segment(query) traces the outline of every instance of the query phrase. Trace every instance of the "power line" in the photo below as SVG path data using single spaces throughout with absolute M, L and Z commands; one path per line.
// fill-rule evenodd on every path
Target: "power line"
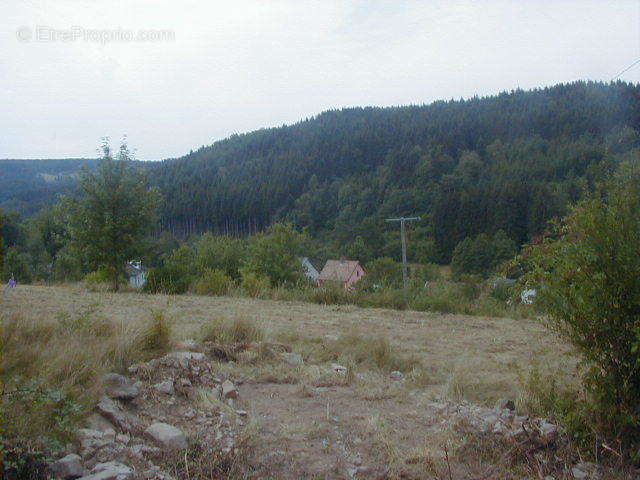
M 640 58 L 639 58 L 630 65 L 615 76 L 611 79 L 611 81 L 615 80 L 632 68 L 636 65 L 640 63 Z

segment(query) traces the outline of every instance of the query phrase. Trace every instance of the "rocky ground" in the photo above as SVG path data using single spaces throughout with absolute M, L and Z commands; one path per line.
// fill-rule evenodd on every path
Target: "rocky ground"
M 78 431 L 78 443 L 68 447 L 67 455 L 50 465 L 53 477 L 63 479 L 80 478 L 84 480 L 215 478 L 334 478 L 349 479 L 390 478 L 481 479 L 498 478 L 585 479 L 602 477 L 598 465 L 582 462 L 568 464 L 556 454 L 564 444 L 562 429 L 551 421 L 517 414 L 513 401 L 504 399 L 492 408 L 466 402 L 426 401 L 410 391 L 399 397 L 395 390 L 404 389 L 405 376 L 399 372 L 389 373 L 382 390 L 367 394 L 356 389 L 348 367 L 332 363 L 317 365 L 313 382 L 301 384 L 281 375 L 270 378 L 249 378 L 244 371 L 231 369 L 235 363 L 266 356 L 279 365 L 279 372 L 300 369 L 304 359 L 285 344 L 262 342 L 226 345 L 185 342 L 182 350 L 130 367 L 127 376 L 112 373 L 103 378 L 104 394 L 84 428 Z

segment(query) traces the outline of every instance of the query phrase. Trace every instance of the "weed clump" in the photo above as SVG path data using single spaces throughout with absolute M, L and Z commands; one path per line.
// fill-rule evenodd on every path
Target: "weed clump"
M 208 341 L 222 344 L 248 342 L 256 342 L 261 341 L 264 337 L 264 332 L 254 321 L 244 318 L 237 318 L 230 321 L 214 321 L 207 325 L 203 329 L 203 341 Z

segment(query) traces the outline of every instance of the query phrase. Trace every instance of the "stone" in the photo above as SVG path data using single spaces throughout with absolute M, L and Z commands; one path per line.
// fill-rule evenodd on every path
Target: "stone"
M 544 421 L 542 421 L 539 426 L 539 430 L 542 437 L 547 441 L 552 441 L 558 436 L 559 430 L 557 425 Z
M 340 337 L 338 334 L 325 334 L 324 337 L 326 340 L 331 341 L 338 341 Z
M 165 380 L 167 381 L 160 382 L 155 384 L 154 387 L 158 392 L 163 393 L 169 395 L 173 395 L 174 393 L 174 388 L 173 381 L 171 380 Z
M 245 410 L 235 410 L 235 413 L 240 416 L 243 417 L 244 417 L 248 416 L 248 412 Z
M 92 470 L 90 475 L 81 477 L 81 480 L 125 480 L 129 478 L 134 474 L 131 468 L 119 462 L 113 461 L 96 464 Z
M 107 396 L 103 396 L 96 406 L 99 413 L 123 431 L 134 433 L 140 432 L 142 428 L 137 418 L 134 417 L 123 411 L 119 404 Z
M 87 417 L 86 422 L 88 428 L 93 430 L 98 431 L 104 432 L 110 429 L 114 429 L 114 425 L 104 417 L 96 413 L 93 413 Z
M 64 479 L 74 479 L 80 477 L 85 473 L 81 463 L 81 457 L 76 454 L 70 454 L 54 462 L 49 467 L 56 477 Z
M 134 384 L 131 380 L 121 375 L 113 373 L 102 376 L 102 381 L 106 388 L 106 393 L 109 397 L 121 400 L 127 401 L 137 397 L 140 393 L 139 389 Z
M 575 467 L 571 469 L 572 476 L 573 474 L 574 479 L 579 480 L 588 478 L 588 473 L 583 471 L 578 468 Z
M 291 353 L 285 352 L 281 354 L 282 356 L 283 361 L 288 364 L 294 366 L 298 366 L 303 364 L 304 363 L 303 359 L 301 355 L 297 353 Z
M 239 392 L 236 386 L 230 380 L 226 380 L 222 383 L 221 387 L 221 391 L 223 399 L 224 398 L 237 398 L 239 394 Z
M 171 450 L 181 450 L 186 449 L 188 445 L 186 437 L 181 430 L 169 424 L 159 422 L 151 425 L 145 430 L 145 434 L 148 436 L 164 448 Z
M 392 371 L 389 376 L 391 379 L 396 380 L 403 380 L 405 376 L 402 372 L 395 370 L 397 371 Z
M 506 398 L 502 398 L 496 403 L 495 408 L 495 409 L 499 411 L 507 409 L 513 411 L 515 410 L 515 403 L 511 400 Z
M 347 367 L 337 364 L 333 363 L 331 365 L 331 369 L 335 371 L 337 373 L 343 374 L 347 372 Z

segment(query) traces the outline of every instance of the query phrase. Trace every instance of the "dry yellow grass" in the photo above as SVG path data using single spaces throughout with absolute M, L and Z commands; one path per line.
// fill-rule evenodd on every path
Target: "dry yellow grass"
M 566 354 L 570 350 L 534 320 L 491 318 L 380 309 L 363 309 L 351 306 L 326 306 L 295 302 L 285 302 L 226 297 L 146 295 L 134 293 L 110 293 L 88 292 L 81 286 L 60 287 L 20 286 L 4 302 L 4 311 L 18 311 L 27 319 L 38 322 L 46 322 L 62 314 L 77 313 L 90 306 L 100 315 L 107 317 L 116 324 L 133 328 L 149 319 L 152 310 L 161 309 L 172 323 L 173 334 L 177 340 L 201 337 L 204 327 L 211 323 L 237 318 L 246 318 L 254 321 L 267 332 L 267 338 L 291 338 L 299 342 L 322 338 L 327 334 L 342 335 L 353 332 L 365 336 L 386 338 L 397 353 L 417 358 L 429 373 L 421 372 L 421 385 L 430 396 L 442 395 L 476 401 L 491 401 L 502 396 L 517 397 L 522 379 L 534 365 L 543 374 L 553 374 L 560 383 L 573 382 L 575 378 L 575 361 Z
M 454 434 L 450 427 L 439 425 L 427 405 L 434 399 L 468 400 L 490 404 L 501 396 L 526 401 L 521 384 L 533 367 L 541 375 L 553 375 L 560 385 L 574 382 L 575 361 L 568 355 L 569 349 L 535 321 L 335 306 L 227 297 L 143 295 L 135 293 L 88 292 L 81 286 L 20 286 L 7 297 L 2 305 L 4 318 L 19 317 L 22 323 L 46 329 L 50 326 L 59 332 L 61 319 L 77 317 L 90 309 L 90 319 L 103 319 L 116 328 L 115 335 L 99 338 L 99 320 L 75 338 L 57 334 L 49 344 L 40 337 L 41 353 L 38 344 L 13 345 L 13 352 L 52 362 L 47 379 L 55 384 L 55 370 L 65 369 L 61 376 L 68 384 L 87 365 L 93 376 L 138 360 L 141 353 L 131 351 L 137 345 L 148 345 L 149 323 L 160 312 L 171 324 L 172 341 L 209 337 L 214 340 L 259 338 L 288 344 L 305 359 L 302 365 L 289 365 L 276 355 L 240 355 L 237 362 L 220 362 L 214 366 L 219 373 L 247 380 L 241 387 L 241 406 L 257 421 L 258 449 L 252 454 L 254 475 L 267 474 L 277 478 L 322 478 L 330 470 L 329 478 L 338 478 L 359 458 L 371 469 L 367 475 L 383 475 L 389 478 L 445 478 L 444 451 L 448 445 L 456 478 L 464 478 L 488 468 L 485 459 L 469 466 L 469 455 L 464 452 L 465 440 Z M 334 360 L 348 367 L 348 374 L 336 375 L 328 365 Z M 394 382 L 388 376 L 394 367 L 405 371 L 406 381 Z M 199 403 L 213 402 L 208 394 L 198 398 Z M 527 478 L 526 473 L 508 478 Z

